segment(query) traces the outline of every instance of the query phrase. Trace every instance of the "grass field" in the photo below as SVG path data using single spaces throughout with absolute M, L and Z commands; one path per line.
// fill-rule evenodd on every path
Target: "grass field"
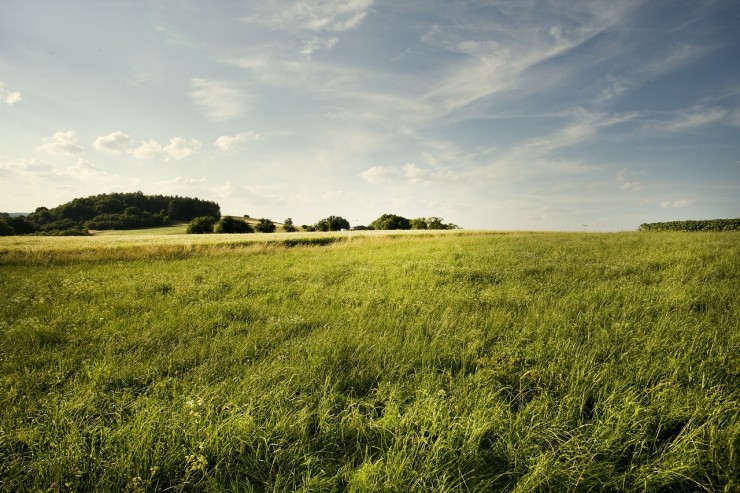
M 0 239 L 0 491 L 495 491 L 518 492 L 573 491 L 739 491 L 740 479 L 740 233 L 512 233 L 448 232 L 439 234 L 131 236 Z

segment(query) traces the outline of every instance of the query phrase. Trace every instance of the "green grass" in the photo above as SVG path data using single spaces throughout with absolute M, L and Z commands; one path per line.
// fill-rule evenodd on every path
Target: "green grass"
M 127 230 L 107 230 L 94 232 L 95 236 L 111 237 L 120 236 L 162 235 L 181 235 L 186 234 L 187 226 L 188 223 L 184 222 L 177 222 L 167 225 L 143 229 Z
M 1 239 L 0 244 L 0 491 L 8 491 L 600 491 L 737 491 L 740 480 L 740 296 L 740 233 L 621 233 L 617 234 L 449 232 L 429 235 L 250 235 L 193 237 Z

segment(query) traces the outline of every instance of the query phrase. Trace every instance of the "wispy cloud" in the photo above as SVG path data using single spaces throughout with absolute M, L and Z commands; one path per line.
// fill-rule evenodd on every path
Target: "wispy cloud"
M 666 201 L 661 202 L 660 206 L 662 209 L 683 208 L 688 207 L 694 205 L 695 200 L 691 199 L 680 199 L 682 200 Z
M 0 81 L 0 102 L 11 106 L 21 101 L 21 93 L 18 91 L 11 91 L 5 82 Z
M 696 106 L 691 108 L 680 110 L 673 119 L 656 124 L 656 129 L 671 132 L 679 132 L 688 131 L 723 120 L 727 114 L 727 109 L 715 107 L 708 108 L 699 106 Z
M 19 173 L 25 173 L 34 175 L 55 174 L 57 171 L 57 166 L 53 163 L 48 161 L 32 158 L 34 159 L 23 159 L 11 161 L 0 161 L 0 171 Z
M 625 170 L 621 170 L 617 172 L 615 181 L 620 188 L 624 190 L 633 191 L 639 191 L 642 187 L 642 181 L 632 179 L 631 176 L 632 175 L 629 171 Z
M 322 49 L 326 50 L 330 49 L 335 46 L 339 42 L 339 38 L 335 36 L 325 39 L 314 37 L 304 42 L 303 46 L 299 52 L 303 55 L 309 57 L 315 52 Z
M 66 170 L 67 175 L 85 180 L 112 176 L 101 167 L 93 164 L 85 160 L 80 159 L 73 165 L 68 167 Z
M 249 104 L 249 100 L 242 90 L 228 82 L 217 80 L 210 80 L 198 78 L 193 78 L 190 82 L 190 95 L 194 103 L 200 107 L 208 119 L 212 121 L 224 121 L 234 119 L 244 115 L 248 110 Z
M 399 167 L 381 165 L 372 167 L 360 173 L 360 177 L 366 181 L 373 183 L 403 182 L 415 185 L 421 185 L 441 181 L 450 181 L 454 180 L 453 174 L 448 170 L 441 170 L 428 167 L 423 167 L 413 163 L 407 163 Z
M 302 0 L 298 1 L 286 0 L 272 0 L 263 4 L 256 14 L 242 19 L 243 21 L 265 23 L 289 30 L 298 28 L 316 31 L 325 31 L 340 32 L 356 29 L 367 15 L 375 0 Z
M 42 150 L 55 155 L 76 155 L 84 152 L 84 147 L 78 143 L 77 138 L 74 131 L 68 131 L 64 132 L 60 131 L 55 133 L 52 137 L 45 138 L 42 145 L 37 148 L 38 150 Z

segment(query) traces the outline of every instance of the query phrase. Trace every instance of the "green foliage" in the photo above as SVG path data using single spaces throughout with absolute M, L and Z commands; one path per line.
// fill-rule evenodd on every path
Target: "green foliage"
M 370 227 L 375 230 L 407 230 L 411 229 L 411 223 L 407 218 L 393 214 L 383 214 L 371 223 Z
M 644 223 L 639 226 L 639 231 L 721 231 L 740 230 L 740 217 L 733 219 L 696 220 L 677 221 L 653 223 Z
M 8 223 L 6 219 L 7 218 L 0 218 L 0 236 L 10 236 L 15 235 L 15 230 Z
M 264 218 L 260 218 L 255 226 L 255 231 L 263 233 L 274 233 L 276 230 L 276 226 L 270 219 Z
M 418 230 L 426 230 L 427 228 L 427 223 L 425 218 L 415 218 L 410 220 L 410 223 L 411 229 Z
M 286 232 L 295 232 L 298 230 L 297 229 L 293 223 L 293 222 L 292 218 L 287 218 L 283 223 L 283 230 Z
M 513 492 L 580 491 L 639 492 L 736 491 L 738 483 L 740 300 L 740 233 L 494 234 L 450 232 L 437 235 L 401 233 L 390 235 L 285 234 L 295 247 L 276 246 L 278 239 L 213 237 L 133 240 L 126 250 L 104 238 L 0 238 L 0 410 L 0 491 L 370 491 Z
M 250 224 L 245 221 L 229 216 L 223 216 L 217 223 L 214 230 L 215 233 L 253 233 L 254 231 Z
M 12 218 L 20 227 L 12 225 L 16 235 L 37 233 L 44 234 L 54 234 L 59 231 L 92 229 L 97 230 L 121 230 L 147 228 L 168 224 L 169 220 L 188 221 L 199 216 L 211 216 L 218 220 L 220 216 L 220 208 L 217 203 L 198 199 L 157 195 L 153 196 L 144 195 L 141 191 L 134 193 L 123 193 L 105 194 L 76 199 L 51 209 L 40 207 L 26 217 Z
M 349 222 L 342 217 L 332 215 L 317 222 L 314 226 L 315 230 L 324 232 L 333 231 L 349 230 L 350 226 Z
M 425 218 L 421 217 L 410 220 L 411 229 L 432 230 L 445 230 L 458 229 L 458 226 L 451 224 L 445 224 L 442 218 L 438 217 L 431 217 Z
M 2 220 L 15 232 L 12 234 L 19 235 L 31 234 L 36 232 L 36 226 L 24 216 L 19 216 L 15 217 L 8 217 Z
M 198 217 L 191 220 L 187 227 L 186 234 L 208 234 L 214 232 L 214 225 L 215 221 L 213 217 L 209 216 L 201 216 L 203 217 Z

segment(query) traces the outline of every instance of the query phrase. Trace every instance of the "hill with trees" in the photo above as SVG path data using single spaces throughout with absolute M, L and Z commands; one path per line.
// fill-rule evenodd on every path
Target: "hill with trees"
M 12 217 L 8 214 L 0 216 L 0 235 L 51 234 L 86 234 L 88 230 L 121 230 L 145 228 L 165 225 L 172 221 L 189 221 L 196 217 L 208 216 L 217 221 L 221 216 L 219 203 L 187 197 L 156 195 L 145 195 L 141 191 L 132 193 L 117 193 L 96 195 L 83 198 L 77 198 L 53 208 L 40 207 L 26 216 Z

